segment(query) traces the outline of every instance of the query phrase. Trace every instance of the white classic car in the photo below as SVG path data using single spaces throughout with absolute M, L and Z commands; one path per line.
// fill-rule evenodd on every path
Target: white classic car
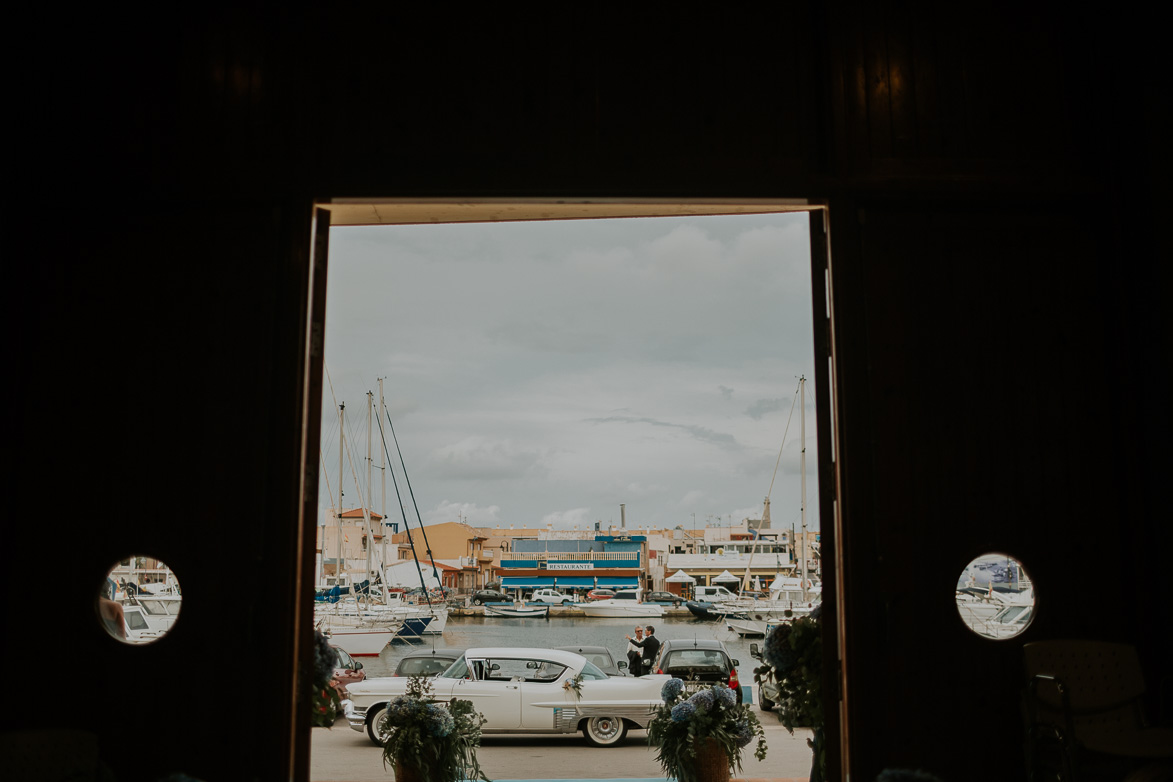
M 563 650 L 531 648 L 471 648 L 447 670 L 430 679 L 435 700 L 468 699 L 486 719 L 483 733 L 571 733 L 581 730 L 587 741 L 596 746 L 612 746 L 623 740 L 629 728 L 644 729 L 662 702 L 660 691 L 670 676 L 610 677 L 580 654 Z M 374 743 L 382 745 L 381 723 L 388 704 L 405 692 L 410 679 L 401 677 L 378 677 L 349 686 L 349 702 L 344 705 L 351 729 L 365 731 Z M 577 696 L 571 682 L 578 676 L 580 684 Z

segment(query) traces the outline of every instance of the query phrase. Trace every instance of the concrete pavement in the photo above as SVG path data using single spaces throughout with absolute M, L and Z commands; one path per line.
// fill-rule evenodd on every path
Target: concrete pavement
M 581 734 L 535 735 L 529 734 L 484 736 L 478 755 L 479 762 L 489 777 L 498 782 L 509 780 L 663 780 L 664 776 L 652 749 L 646 744 L 646 731 L 631 731 L 621 745 L 605 748 L 590 747 Z M 380 748 L 371 743 L 366 734 L 351 730 L 344 719 L 339 719 L 333 728 L 313 728 L 311 738 L 311 782 L 391 782 L 394 778 L 393 769 L 384 767 Z M 806 742 L 811 732 L 798 730 L 793 737 L 769 714 L 761 714 L 769 748 L 766 759 L 760 763 L 752 756 L 752 744 L 743 757 L 742 771 L 734 776 L 749 782 L 804 782 L 809 774 L 812 757 Z

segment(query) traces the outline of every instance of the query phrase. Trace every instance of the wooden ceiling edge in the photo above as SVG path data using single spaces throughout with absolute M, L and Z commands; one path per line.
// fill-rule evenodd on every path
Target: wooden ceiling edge
M 320 208 L 331 211 L 331 226 L 412 225 L 422 224 L 595 219 L 639 217 L 664 217 L 760 214 L 802 211 L 821 207 L 804 199 L 531 199 L 508 198 L 479 199 L 336 198 L 317 203 Z

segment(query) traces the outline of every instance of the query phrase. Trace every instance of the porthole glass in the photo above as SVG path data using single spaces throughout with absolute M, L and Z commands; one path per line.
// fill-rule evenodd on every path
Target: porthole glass
M 956 589 L 956 605 L 962 620 L 972 631 L 985 638 L 1002 639 L 1014 637 L 1025 631 L 1034 618 L 1035 602 L 1033 585 L 1021 563 L 1016 559 L 1005 554 L 991 553 L 977 557 L 969 563 L 959 576 Z
M 182 596 L 179 582 L 169 567 L 159 559 L 148 556 L 132 556 L 117 563 L 110 569 L 97 597 L 96 607 L 100 624 L 112 637 L 129 644 L 147 644 L 157 641 L 169 632 L 179 617 Z

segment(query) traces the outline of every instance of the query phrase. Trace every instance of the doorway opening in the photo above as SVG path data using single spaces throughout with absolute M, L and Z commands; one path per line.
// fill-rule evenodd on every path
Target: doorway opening
M 778 570 L 794 577 L 799 558 L 813 580 L 822 576 L 821 530 L 832 524 L 833 508 L 819 503 L 832 476 L 816 444 L 827 431 L 830 368 L 815 324 L 826 320 L 825 242 L 812 241 L 810 226 L 824 217 L 818 206 L 798 201 L 699 201 L 338 200 L 327 204 L 329 238 L 315 243 L 316 268 L 329 264 L 328 284 L 311 321 L 325 332 L 320 404 L 310 417 L 307 462 L 322 465 L 316 502 L 305 517 L 315 528 L 315 584 L 332 564 L 334 576 L 353 562 L 369 573 L 377 551 L 382 566 L 405 555 L 403 531 L 427 525 L 433 562 L 472 573 L 473 588 L 502 576 L 519 561 L 501 559 L 520 540 L 573 541 L 621 535 L 644 538 L 642 566 L 657 589 L 689 557 L 749 565 L 744 570 L 757 586 Z M 331 527 L 362 504 L 379 519 L 377 548 L 364 545 L 334 554 L 337 543 L 357 539 Z M 806 381 L 807 500 L 798 477 L 802 410 L 794 409 L 801 378 Z M 475 550 L 439 531 L 464 527 L 495 541 Z M 367 665 L 376 677 L 402 653 L 389 646 Z M 769 555 L 760 556 L 752 542 L 773 529 Z M 381 410 L 383 427 L 368 425 L 368 404 Z M 753 662 L 745 652 L 743 680 L 752 681 Z

